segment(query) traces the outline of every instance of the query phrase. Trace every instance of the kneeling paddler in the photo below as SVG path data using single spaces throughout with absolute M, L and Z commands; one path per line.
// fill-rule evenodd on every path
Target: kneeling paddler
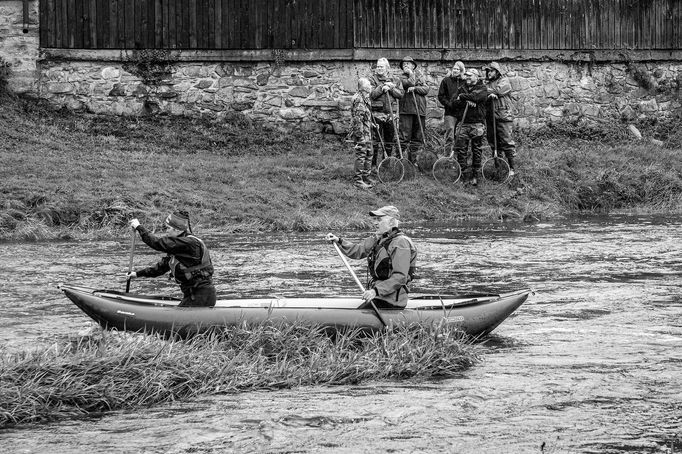
M 159 237 L 151 233 L 136 219 L 130 221 L 131 228 L 139 233 L 142 240 L 150 247 L 155 250 L 167 253 L 156 265 L 126 274 L 128 279 L 139 277 L 157 277 L 169 272 L 174 279 L 179 284 L 183 294 L 183 298 L 179 306 L 200 306 L 213 307 L 216 302 L 216 292 L 212 278 L 214 270 L 207 247 L 202 240 L 195 236 L 192 232 L 188 213 L 183 211 L 177 211 L 168 215 L 164 223 L 167 229 L 167 235 Z
M 391 309 L 401 309 L 407 305 L 409 289 L 408 285 L 413 278 L 417 259 L 417 251 L 411 239 L 398 228 L 400 217 L 399 210 L 393 206 L 385 206 L 369 213 L 373 218 L 377 228 L 375 233 L 362 241 L 354 244 L 331 233 L 327 234 L 326 239 L 337 243 L 341 251 L 350 258 L 356 259 L 367 258 L 368 262 L 369 281 L 365 292 L 362 297 L 365 302 L 361 307 L 371 307 L 370 302 L 374 302 L 377 307 Z

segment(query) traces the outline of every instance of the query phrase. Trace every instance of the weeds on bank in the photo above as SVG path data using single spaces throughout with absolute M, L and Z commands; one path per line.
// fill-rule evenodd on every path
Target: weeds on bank
M 51 109 L 44 101 L 14 97 L 4 100 L 0 116 L 0 160 L 6 165 L 0 168 L 0 240 L 29 240 L 63 238 L 108 238 L 124 235 L 127 221 L 136 216 L 147 225 L 156 226 L 168 211 L 181 207 L 191 212 L 198 232 L 305 231 L 367 229 L 366 210 L 389 202 L 400 207 L 411 221 L 500 220 L 538 220 L 584 211 L 636 210 L 641 212 L 682 211 L 682 132 L 673 119 L 638 124 L 645 136 L 662 140 L 664 147 L 629 140 L 624 123 L 555 123 L 534 131 L 517 131 L 517 176 L 506 185 L 482 184 L 475 188 L 461 182 L 449 187 L 439 184 L 426 173 L 397 184 L 379 184 L 369 191 L 359 191 L 352 186 L 353 148 L 334 136 L 304 131 L 284 131 L 259 125 L 237 114 L 222 120 L 165 116 L 113 117 Z M 442 151 L 442 130 L 427 129 L 428 147 Z
M 389 332 L 369 335 L 356 330 L 330 335 L 323 328 L 301 325 L 243 325 L 233 329 L 217 330 L 185 340 L 166 340 L 148 335 L 108 332 L 36 351 L 0 355 L 0 428 L 20 424 L 95 414 L 112 410 L 138 408 L 204 394 L 223 393 L 254 389 L 288 388 L 303 385 L 326 384 L 352 384 L 371 379 L 402 379 L 414 377 L 446 377 L 455 375 L 478 362 L 478 349 L 452 326 L 417 325 L 396 328 Z

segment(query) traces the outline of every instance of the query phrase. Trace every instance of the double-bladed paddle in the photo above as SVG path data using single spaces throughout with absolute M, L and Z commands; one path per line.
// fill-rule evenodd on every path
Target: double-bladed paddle
M 343 254 L 340 249 L 336 242 L 332 242 L 338 254 L 341 258 L 357 284 L 361 291 L 364 293 L 365 289 Z M 380 313 L 374 302 L 370 300 L 369 302 L 377 317 L 386 328 L 387 324 Z

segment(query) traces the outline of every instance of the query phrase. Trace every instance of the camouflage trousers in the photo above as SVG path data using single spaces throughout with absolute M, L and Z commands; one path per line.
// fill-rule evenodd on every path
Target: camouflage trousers
M 354 182 L 360 182 L 369 180 L 372 167 L 372 163 L 374 155 L 374 151 L 372 145 L 371 141 L 358 141 L 354 146 L 355 153 L 354 170 Z

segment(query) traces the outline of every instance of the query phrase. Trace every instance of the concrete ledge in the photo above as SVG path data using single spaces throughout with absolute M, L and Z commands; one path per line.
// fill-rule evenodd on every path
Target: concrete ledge
M 270 62 L 283 61 L 287 62 L 338 61 L 372 61 L 382 56 L 397 61 L 407 55 L 421 61 L 435 61 L 448 62 L 457 60 L 472 61 L 538 61 L 612 63 L 671 61 L 682 61 L 682 49 L 662 50 L 586 50 L 558 49 L 554 50 L 464 49 L 391 49 L 359 48 L 354 49 L 298 50 L 277 49 L 257 50 L 197 50 L 155 49 L 161 53 L 165 53 L 163 60 L 187 62 L 193 61 Z M 135 60 L 135 55 L 138 51 L 122 49 L 95 49 L 91 50 L 77 49 L 41 48 L 39 58 L 44 61 L 55 60 L 88 61 L 126 61 Z

